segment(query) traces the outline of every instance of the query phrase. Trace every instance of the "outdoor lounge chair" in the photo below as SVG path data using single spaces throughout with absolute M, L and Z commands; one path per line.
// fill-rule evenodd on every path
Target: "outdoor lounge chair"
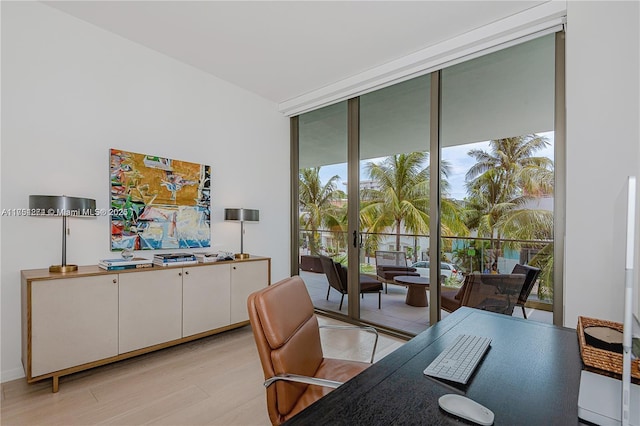
M 342 296 L 340 301 L 339 310 L 341 310 L 345 294 L 348 294 L 348 278 L 347 269 L 339 263 L 335 262 L 330 258 L 326 256 L 320 255 L 320 259 L 323 269 L 328 281 L 329 285 L 327 293 L 327 299 L 328 301 L 331 288 L 333 288 L 341 293 Z M 375 279 L 363 274 L 360 274 L 360 292 L 363 296 L 366 293 L 378 293 L 378 308 L 381 309 L 381 299 L 382 283 Z
M 523 283 L 515 306 L 520 306 L 523 312 L 524 318 L 527 319 L 524 305 L 529 296 L 537 278 L 540 272 L 540 269 L 526 265 L 516 264 L 512 270 L 512 274 L 520 274 L 525 275 L 525 279 Z M 468 282 L 474 274 L 470 274 L 465 277 L 462 287 L 458 288 L 445 287 L 441 287 L 441 305 L 442 309 L 448 312 L 452 312 L 456 310 L 461 306 L 470 306 L 462 304 L 468 286 Z
M 518 299 L 517 306 L 521 307 L 524 318 L 527 319 L 527 316 L 525 310 L 525 304 L 539 275 L 541 271 L 539 268 L 532 267 L 527 265 L 522 265 L 518 264 L 513 267 L 512 274 L 525 274 L 526 278 L 521 292 Z
M 408 266 L 405 253 L 401 251 L 376 251 L 376 272 L 378 280 L 385 284 L 385 293 L 387 293 L 387 286 L 389 283 L 394 284 L 398 284 L 394 281 L 394 277 L 403 275 L 408 276 L 420 276 L 416 269 Z
M 470 274 L 470 279 L 466 282 L 467 286 L 466 290 L 461 301 L 461 306 L 465 306 L 507 315 L 512 315 L 514 309 L 526 278 L 525 274 Z

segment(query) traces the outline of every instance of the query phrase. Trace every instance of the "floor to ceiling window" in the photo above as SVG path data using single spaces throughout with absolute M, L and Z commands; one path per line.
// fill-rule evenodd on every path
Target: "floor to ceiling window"
M 542 270 L 529 298 L 531 306 L 551 310 L 553 293 L 554 129 L 554 60 L 555 38 L 552 34 L 444 69 L 441 74 L 441 117 L 440 140 L 442 163 L 448 170 L 442 173 L 442 198 L 456 201 L 460 209 L 457 213 L 467 229 L 464 234 L 442 226 L 442 260 L 455 263 L 466 273 L 510 273 L 516 264 L 529 264 Z M 443 218 L 447 215 L 443 201 Z
M 299 173 L 294 183 L 299 188 L 297 261 L 316 308 L 414 335 L 427 328 L 439 304 L 429 299 L 426 306 L 413 306 L 409 301 L 407 286 L 387 284 L 382 292 L 380 308 L 376 294 L 362 291 L 367 277 L 376 278 L 376 251 L 400 252 L 407 265 L 415 267 L 418 275 L 438 281 L 440 289 L 461 288 L 468 273 L 510 273 L 516 264 L 528 264 L 542 270 L 530 294 L 525 312 L 531 320 L 551 322 L 554 281 L 554 249 L 555 123 L 557 117 L 555 105 L 556 37 L 551 34 L 436 71 L 437 75 L 428 74 L 362 95 L 351 102 L 346 101 L 297 116 Z M 437 214 L 430 211 L 433 205 L 431 170 L 438 170 L 439 193 Z M 343 282 L 338 284 L 323 268 L 319 256 L 328 257 Z M 439 78 L 439 97 L 432 97 L 432 85 Z M 355 282 L 350 305 L 346 281 Z M 357 259 L 360 283 L 352 270 Z M 440 118 L 433 124 L 434 110 Z M 346 231 L 357 229 L 353 237 Z M 436 263 L 429 258 L 438 254 Z M 513 315 L 524 316 L 519 309 Z M 351 229 L 347 218 L 351 214 Z
M 361 272 L 369 272 L 375 275 L 376 251 L 401 251 L 409 265 L 426 258 L 429 242 L 429 152 L 430 76 L 426 75 L 360 96 L 360 156 L 359 160 L 360 180 L 359 184 L 360 198 L 361 264 L 363 268 Z M 413 333 L 421 331 L 428 322 L 428 308 L 407 305 L 406 300 L 407 287 L 386 283 L 381 309 L 361 303 L 360 316 L 362 320 Z
M 345 184 L 347 176 L 347 102 L 341 102 L 300 116 L 298 124 L 299 128 L 298 142 L 299 158 L 298 182 L 299 190 L 298 214 L 299 222 L 298 250 L 301 270 L 306 273 L 304 278 L 316 308 L 339 313 L 346 313 L 348 309 L 348 298 L 334 275 L 330 275 L 333 286 L 329 284 L 329 279 L 323 271 L 319 256 L 326 256 L 336 263 L 335 268 L 345 263 L 347 250 L 346 241 L 347 223 L 347 188 Z M 341 273 L 337 279 L 345 278 Z

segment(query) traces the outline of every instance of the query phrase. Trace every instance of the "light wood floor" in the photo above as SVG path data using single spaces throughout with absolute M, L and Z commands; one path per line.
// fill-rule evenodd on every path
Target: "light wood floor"
M 120 362 L 60 378 L 60 392 L 51 393 L 51 380 L 30 384 L 21 379 L 2 384 L 0 424 L 5 425 L 135 425 L 148 424 L 171 425 L 269 425 L 263 383 L 264 378 L 250 326 Z M 367 360 L 371 345 L 371 334 L 338 330 L 322 330 L 324 356 L 362 360 Z M 377 361 L 403 344 L 402 340 L 380 335 L 376 357 Z M 320 317 L 321 324 L 333 324 L 338 322 Z

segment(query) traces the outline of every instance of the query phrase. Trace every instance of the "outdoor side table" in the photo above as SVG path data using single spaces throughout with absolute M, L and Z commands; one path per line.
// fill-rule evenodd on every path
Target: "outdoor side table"
M 415 276 L 396 276 L 393 280 L 399 284 L 406 285 L 408 288 L 407 294 L 405 302 L 407 305 L 419 307 L 427 307 L 428 303 L 426 291 L 429 287 L 429 280 L 427 277 Z

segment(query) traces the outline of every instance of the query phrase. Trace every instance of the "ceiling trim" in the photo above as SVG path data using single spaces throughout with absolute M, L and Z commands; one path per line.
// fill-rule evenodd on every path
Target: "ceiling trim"
M 566 0 L 553 0 L 543 4 L 471 31 L 438 44 L 418 51 L 414 53 L 329 85 L 283 102 L 279 104 L 279 111 L 286 116 L 290 117 L 357 96 L 449 66 L 553 32 L 561 30 L 566 16 Z

